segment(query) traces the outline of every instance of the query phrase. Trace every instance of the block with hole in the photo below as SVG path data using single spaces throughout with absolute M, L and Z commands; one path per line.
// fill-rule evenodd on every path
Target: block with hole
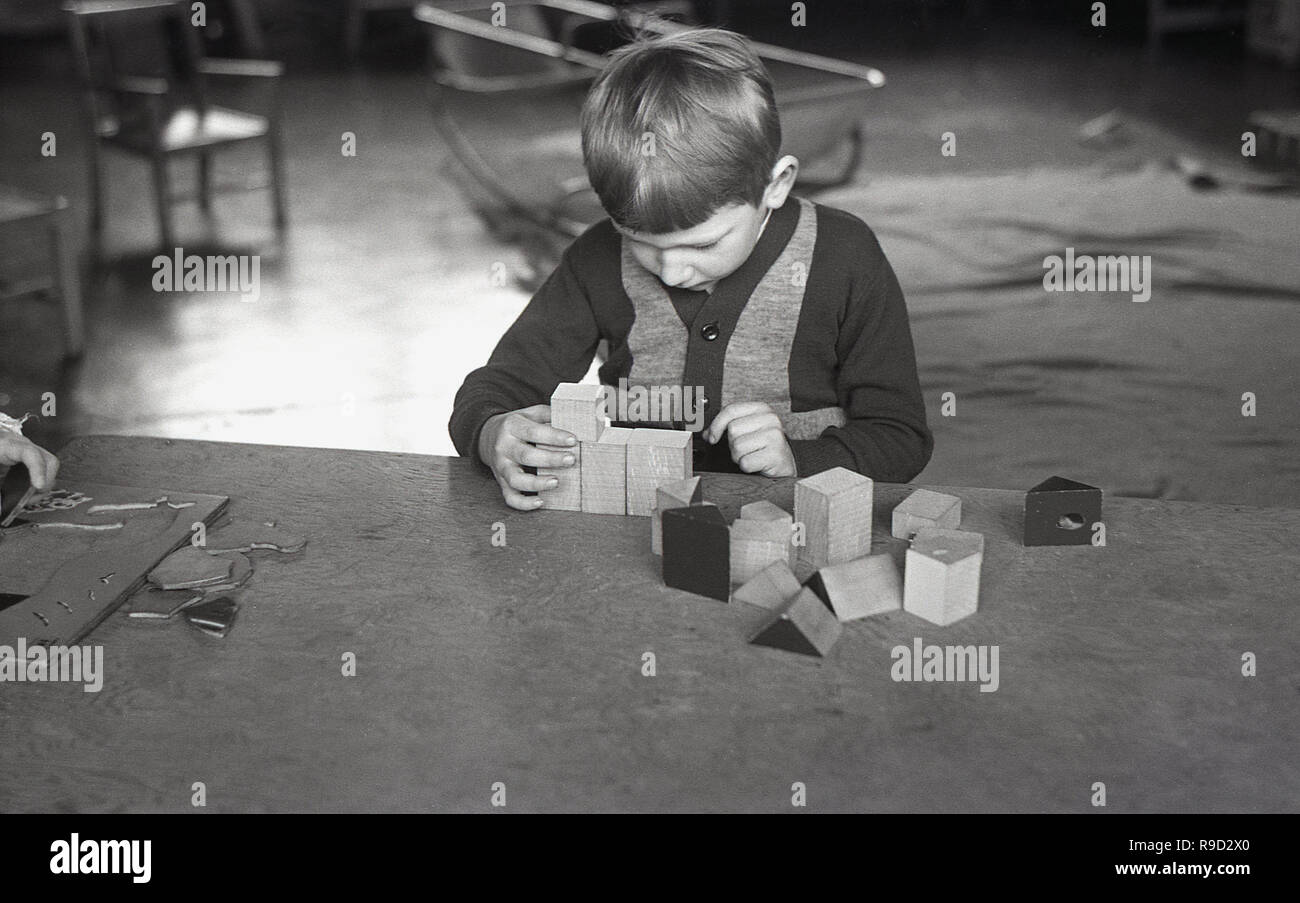
M 662 576 L 667 586 L 728 602 L 731 590 L 729 529 L 725 518 L 717 506 L 707 503 L 666 510 L 662 515 L 663 541 Z
M 834 615 L 811 590 L 805 587 L 750 639 L 750 643 L 816 657 L 826 657 L 842 633 L 842 626 Z
M 1066 545 L 1088 545 L 1092 543 L 1093 525 L 1102 522 L 1102 492 L 1099 488 L 1058 476 L 1054 476 L 1031 488 L 1026 494 L 1024 514 L 1023 541 L 1025 546 Z
M 799 480 L 795 483 L 795 505 L 794 520 L 804 526 L 805 544 L 800 555 L 813 567 L 819 568 L 868 555 L 871 549 L 873 481 L 869 478 L 841 467 L 837 467 Z
M 600 385 L 572 383 L 560 383 L 552 394 L 550 402 L 552 427 L 573 433 L 579 441 L 596 442 L 606 427 L 604 387 Z
M 581 462 L 581 511 L 594 514 L 626 514 L 626 446 L 633 430 L 619 427 L 611 427 L 604 430 L 596 442 L 580 442 Z
M 652 514 L 652 554 L 662 555 L 662 513 L 667 510 L 697 504 L 702 501 L 702 484 L 700 476 L 694 476 L 687 479 L 661 485 L 656 488 L 656 504 Z
M 979 533 L 923 527 L 915 536 L 906 554 L 903 594 L 903 609 L 936 625 L 946 626 L 975 613 L 978 608 L 979 587 L 985 538 Z
M 693 477 L 692 433 L 687 431 L 644 428 L 636 428 L 628 439 L 627 450 L 627 515 L 650 516 L 655 506 L 657 488 L 662 485 L 681 481 Z
M 917 489 L 893 509 L 891 523 L 891 535 L 897 538 L 910 540 L 921 527 L 935 527 L 945 529 L 958 529 L 961 519 L 961 501 L 958 497 L 923 489 Z
M 809 581 L 808 586 L 835 614 L 838 619 L 843 622 L 899 610 L 903 607 L 903 584 L 898 568 L 890 554 L 880 553 L 821 568 Z
M 789 566 L 785 561 L 776 561 L 769 565 L 734 591 L 732 598 L 741 602 L 774 611 L 781 608 L 795 597 L 803 588 Z
M 555 488 L 541 491 L 540 495 L 545 509 L 571 511 L 582 511 L 581 475 L 582 469 L 581 444 L 569 447 L 538 444 L 537 448 L 544 451 L 568 454 L 572 455 L 575 463 L 571 466 L 563 467 L 537 467 L 537 475 L 543 477 L 551 477 L 557 480 L 558 484 Z

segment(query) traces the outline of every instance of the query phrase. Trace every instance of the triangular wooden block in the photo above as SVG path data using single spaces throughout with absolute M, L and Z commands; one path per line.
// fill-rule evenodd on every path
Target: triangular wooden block
M 882 553 L 823 568 L 811 578 L 808 585 L 842 622 L 902 609 L 903 604 L 903 582 L 891 554 Z
M 663 512 L 663 550 L 662 575 L 667 586 L 726 601 L 730 594 L 730 549 L 729 530 L 725 518 L 715 505 L 704 504 L 671 509 Z
M 799 594 L 750 640 L 751 644 L 767 646 L 801 654 L 823 657 L 828 653 L 843 631 L 840 623 L 811 590 L 804 588 Z
M 891 533 L 896 538 L 909 539 L 922 527 L 935 527 L 947 529 L 958 529 L 961 519 L 961 501 L 958 497 L 919 488 L 892 510 Z
M 702 499 L 702 480 L 698 475 L 686 479 L 661 485 L 656 488 L 656 503 L 652 515 L 652 554 L 662 555 L 662 512 L 672 508 L 683 507 L 700 503 Z
M 777 610 L 783 607 L 800 592 L 802 588 L 799 582 L 785 561 L 776 561 L 769 565 L 733 593 L 735 600 L 770 610 Z

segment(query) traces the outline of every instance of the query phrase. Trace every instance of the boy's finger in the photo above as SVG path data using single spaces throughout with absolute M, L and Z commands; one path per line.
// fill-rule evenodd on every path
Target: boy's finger
M 519 462 L 527 466 L 553 468 L 574 466 L 577 462 L 576 455 L 561 451 L 550 451 L 522 442 L 523 447 L 519 454 Z
M 509 462 L 498 471 L 497 476 L 498 481 L 501 486 L 504 499 L 510 507 L 520 510 L 533 510 L 541 506 L 541 500 L 536 496 L 523 494 L 526 487 L 522 484 L 524 479 L 534 479 L 531 475 L 526 474 L 520 467 L 512 462 Z
M 739 456 L 736 460 L 738 466 L 744 473 L 758 473 L 770 466 L 772 457 L 767 446 L 763 446 L 744 455 Z
M 772 431 L 760 431 L 739 435 L 733 431 L 730 438 L 730 449 L 733 460 L 738 463 L 743 457 L 768 447 L 772 444 L 775 437 Z
M 26 466 L 32 486 L 43 491 L 49 487 L 46 475 L 46 464 L 43 450 L 33 444 L 29 444 L 21 449 L 19 456 L 20 462 Z
M 718 413 L 706 431 L 705 439 L 712 444 L 717 442 L 734 420 L 753 414 L 771 410 L 768 405 L 758 402 L 738 402 L 726 406 Z
M 540 492 L 558 486 L 558 480 L 554 477 L 529 474 L 517 468 L 508 473 L 506 478 L 510 488 L 522 492 Z
M 549 422 L 541 423 L 525 421 L 516 435 L 521 439 L 534 444 L 575 447 L 579 442 L 573 434 L 550 426 Z
M 60 461 L 58 457 L 52 453 L 46 452 L 47 460 L 46 476 L 47 482 L 47 487 L 52 488 L 55 484 L 60 467 Z
M 550 405 L 540 404 L 521 409 L 516 412 L 530 420 L 541 423 L 550 423 L 551 415 Z

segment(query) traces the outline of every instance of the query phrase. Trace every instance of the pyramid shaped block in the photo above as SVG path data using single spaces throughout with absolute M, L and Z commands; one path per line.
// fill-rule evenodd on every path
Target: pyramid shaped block
M 811 590 L 804 588 L 769 622 L 750 639 L 751 644 L 771 647 L 806 655 L 824 657 L 831 649 L 842 633 L 842 628 L 838 620 Z

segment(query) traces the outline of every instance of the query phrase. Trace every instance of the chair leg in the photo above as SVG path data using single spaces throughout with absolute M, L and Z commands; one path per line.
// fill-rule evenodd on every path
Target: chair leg
M 210 214 L 211 210 L 211 155 L 205 151 L 200 153 L 198 162 L 199 198 L 199 205 L 204 214 Z
M 104 195 L 101 167 L 102 164 L 96 141 L 92 136 L 89 154 L 90 200 L 90 250 L 92 259 L 97 263 L 101 259 L 103 247 Z
M 174 248 L 174 235 L 172 227 L 170 202 L 171 194 L 169 177 L 166 156 L 158 155 L 152 158 L 153 176 L 155 184 L 155 198 L 157 209 L 162 246 L 164 250 L 170 250 Z
M 50 236 L 55 261 L 57 282 L 62 306 L 65 340 L 65 359 L 74 360 L 81 357 L 84 347 L 84 324 L 79 272 L 69 237 L 67 209 L 57 212 L 51 221 Z
M 287 208 L 283 176 L 283 154 L 278 124 L 272 124 L 268 134 L 268 153 L 270 169 L 270 186 L 272 198 L 275 228 L 282 239 L 287 226 Z

